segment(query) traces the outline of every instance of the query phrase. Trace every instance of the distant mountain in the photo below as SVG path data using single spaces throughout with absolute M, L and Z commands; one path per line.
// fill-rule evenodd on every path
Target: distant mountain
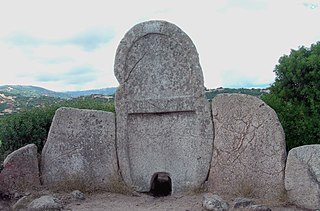
M 70 100 L 73 98 L 83 97 L 84 98 L 89 97 L 93 98 L 97 100 L 113 100 L 113 96 L 109 96 L 115 94 L 116 89 L 115 87 L 82 91 L 57 92 L 34 86 L 9 85 L 0 86 L 0 116 L 13 113 L 29 108 L 40 107 L 52 104 L 61 102 L 65 100 Z M 222 87 L 215 89 L 206 89 L 205 95 L 210 102 L 217 94 L 226 93 L 239 93 L 251 95 L 259 97 L 269 92 L 269 89 L 251 89 L 241 88 L 237 89 L 229 88 L 223 88 Z
M 8 95 L 17 95 L 25 97 L 41 97 L 43 96 L 52 97 L 65 99 L 70 98 L 74 98 L 82 96 L 87 96 L 95 94 L 106 95 L 112 95 L 115 93 L 116 89 L 115 87 L 99 89 L 88 90 L 82 91 L 77 91 L 57 92 L 53 91 L 40 87 L 33 86 L 11 85 L 2 85 L 4 86 L 0 86 L 0 93 L 2 93 Z
M 63 93 L 73 98 L 82 96 L 97 95 L 113 95 L 116 91 L 116 87 L 110 87 L 112 88 L 95 89 L 91 90 L 79 91 L 69 91 Z
M 34 86 L 10 85 L 4 85 L 0 87 L 0 116 L 18 112 L 25 109 L 44 106 L 52 104 L 57 103 L 74 98 L 87 96 L 99 100 L 107 100 L 114 98 L 105 95 L 112 95 L 116 92 L 116 88 L 108 88 L 92 90 L 83 91 L 63 92 L 57 92 Z
M 40 87 L 32 86 L 12 85 L 3 85 L 5 86 L 0 86 L 0 93 L 4 93 L 3 94 L 16 96 L 17 95 L 25 97 L 40 97 L 45 96 L 49 97 L 62 98 L 69 98 L 71 97 L 66 94 L 61 92 L 57 92 L 45 89 Z
M 258 88 L 250 88 L 252 89 L 244 88 L 228 88 L 218 87 L 220 88 L 212 89 L 206 89 L 205 93 L 208 100 L 211 101 L 216 95 L 226 93 L 234 93 L 245 94 L 255 96 L 260 98 L 263 95 L 270 92 L 268 87 L 264 89 Z

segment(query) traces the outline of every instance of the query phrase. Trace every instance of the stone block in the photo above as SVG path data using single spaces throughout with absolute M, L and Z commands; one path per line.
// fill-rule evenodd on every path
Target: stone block
M 285 138 L 283 129 L 274 110 L 257 97 L 240 94 L 219 94 L 212 101 L 212 111 L 215 130 L 214 150 L 208 184 L 210 190 L 218 193 L 240 197 L 260 198 L 276 200 L 282 200 L 285 194 L 284 185 L 284 174 L 286 155 Z
M 29 190 L 40 186 L 39 171 L 38 159 L 37 148 L 35 144 L 29 144 L 13 152 L 7 156 L 3 163 L 3 169 L 0 174 L 0 192 L 9 193 L 11 194 L 17 192 Z
M 114 185 L 119 181 L 115 140 L 115 117 L 113 113 L 102 111 L 68 108 L 61 108 L 56 111 L 49 133 L 47 141 L 43 149 L 41 157 L 41 179 L 45 185 L 59 189 L 65 189 L 72 190 L 76 189 L 87 190 L 97 189 L 106 190 L 114 190 Z
M 307 145 L 294 148 L 289 151 L 287 161 L 285 173 L 285 186 L 287 193 L 288 201 L 300 207 L 308 209 L 320 209 L 320 145 Z
M 128 31 L 120 43 L 115 58 L 115 74 L 120 84 L 117 90 L 115 100 L 117 119 L 117 141 L 120 169 L 125 183 L 136 191 L 145 192 L 149 191 L 153 183 L 152 179 L 160 172 L 168 174 L 172 183 L 172 192 L 187 191 L 198 189 L 207 177 L 212 154 L 213 130 L 209 104 L 205 97 L 202 72 L 199 62 L 198 54 L 192 40 L 179 28 L 173 24 L 163 21 L 148 21 L 137 25 Z

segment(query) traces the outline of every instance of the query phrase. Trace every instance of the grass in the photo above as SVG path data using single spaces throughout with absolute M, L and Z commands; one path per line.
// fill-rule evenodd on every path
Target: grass
M 70 192 L 76 190 L 86 193 L 101 192 L 105 192 L 105 191 L 109 192 L 125 194 L 125 195 L 129 195 L 134 191 L 128 187 L 123 181 L 120 177 L 119 175 L 115 175 L 110 178 L 108 183 L 102 184 L 97 185 L 97 181 L 95 181 L 89 178 L 84 178 L 84 177 L 77 174 L 71 174 L 73 175 L 69 175 L 61 181 L 51 184 L 47 184 L 48 188 L 53 191 L 56 192 Z
M 256 194 L 255 192 L 255 188 L 253 184 L 248 181 L 242 180 L 239 184 L 236 192 L 234 193 L 238 196 L 244 197 L 247 198 L 255 198 Z

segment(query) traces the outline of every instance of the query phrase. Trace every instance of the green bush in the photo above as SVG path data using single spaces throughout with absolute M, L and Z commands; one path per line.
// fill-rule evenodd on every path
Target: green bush
M 309 48 L 302 47 L 297 50 L 291 50 L 290 55 L 285 55 L 280 58 L 279 62 L 274 71 L 276 74 L 276 80 L 270 89 L 270 94 L 262 96 L 262 99 L 275 110 L 284 129 L 286 137 L 287 149 L 289 150 L 298 146 L 310 144 L 320 144 L 320 41 Z
M 39 108 L 35 108 L 27 110 L 0 118 L 0 159 L 1 161 L 10 153 L 28 144 L 33 143 L 37 145 L 39 153 L 41 151 L 46 141 L 47 137 L 51 124 L 54 115 L 56 110 L 61 107 L 70 107 L 84 109 L 104 110 L 105 111 L 114 112 L 114 107 L 113 103 L 100 102 L 93 99 L 83 98 L 77 98 L 79 99 L 72 100 L 57 104 L 43 107 Z

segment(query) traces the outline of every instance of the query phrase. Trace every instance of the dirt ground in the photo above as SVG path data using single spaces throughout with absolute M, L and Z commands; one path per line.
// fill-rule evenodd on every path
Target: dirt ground
M 134 196 L 106 192 L 102 193 L 86 194 L 86 199 L 80 201 L 64 200 L 64 211 L 205 211 L 202 207 L 203 193 L 201 193 L 190 195 L 174 195 L 163 197 L 155 197 L 145 194 L 137 194 Z M 301 209 L 296 207 L 283 204 L 275 204 L 271 202 L 266 202 L 255 200 L 256 204 L 265 205 L 273 211 L 303 211 L 306 209 Z M 14 204 L 9 202 L 0 200 L 0 211 L 12 210 L 9 206 Z M 232 209 L 233 205 L 232 199 L 227 199 L 230 209 L 228 210 L 232 211 L 251 210 L 249 209 Z M 70 194 L 59 194 L 60 198 L 70 198 Z
M 65 206 L 65 210 L 84 211 L 106 211 L 104 210 L 113 211 L 153 211 L 203 211 L 202 204 L 202 199 L 203 193 L 199 194 L 181 196 L 183 195 L 175 195 L 164 197 L 155 197 L 148 195 L 144 194 L 140 194 L 136 196 L 129 196 L 120 194 L 110 193 L 105 193 L 101 194 L 97 194 L 86 196 L 85 201 L 73 202 Z M 274 211 L 301 211 L 304 209 L 300 209 L 293 206 L 276 205 L 271 203 L 263 203 L 265 204 Z M 232 207 L 232 200 L 228 202 Z
M 144 194 L 137 196 L 129 196 L 120 194 L 108 193 L 93 195 L 86 197 L 86 200 L 81 202 L 74 202 L 64 207 L 68 210 L 77 210 L 82 211 L 86 210 L 103 211 L 107 210 L 114 211 L 124 211 L 129 210 L 133 211 L 156 210 L 181 210 L 185 211 L 187 210 L 191 211 L 196 210 L 201 210 L 201 195 L 185 196 L 175 196 L 159 197 L 155 197 Z

